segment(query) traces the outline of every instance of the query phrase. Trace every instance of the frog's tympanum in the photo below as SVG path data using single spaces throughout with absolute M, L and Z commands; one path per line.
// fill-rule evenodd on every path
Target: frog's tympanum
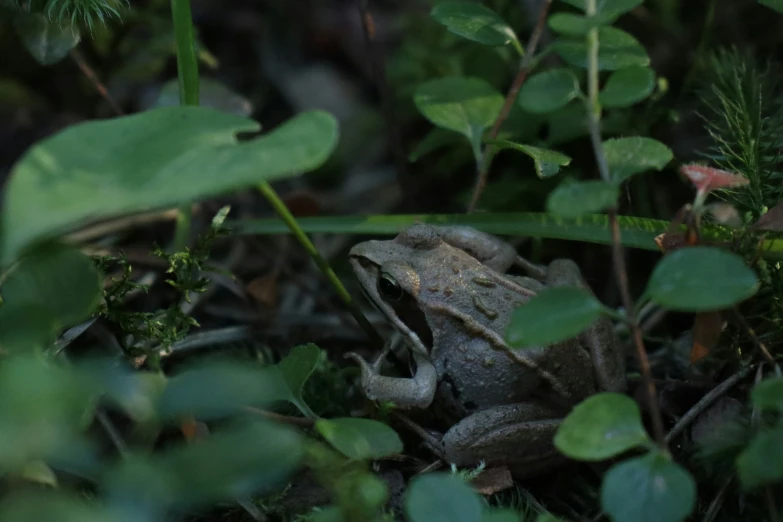
M 437 227 L 418 223 L 401 232 L 394 240 L 360 242 L 350 251 L 350 261 L 365 295 L 405 337 L 415 366 L 412 379 L 379 375 L 387 350 L 372 364 L 355 354 L 348 354 L 360 363 L 364 391 L 370 400 L 389 401 L 402 408 L 435 408 L 452 426 L 437 442 L 436 450 L 446 462 L 470 467 L 479 463 L 507 465 L 517 478 L 537 474 L 564 460 L 553 446 L 553 436 L 562 419 L 575 404 L 597 391 L 621 391 L 625 389 L 625 363 L 609 319 L 601 318 L 580 336 L 553 345 L 513 350 L 503 338 L 512 311 L 547 286 L 566 285 L 587 287 L 575 262 L 559 259 L 542 268 L 518 257 L 512 246 L 497 238 L 467 227 Z M 515 264 L 526 269 L 530 276 L 509 275 L 505 272 Z

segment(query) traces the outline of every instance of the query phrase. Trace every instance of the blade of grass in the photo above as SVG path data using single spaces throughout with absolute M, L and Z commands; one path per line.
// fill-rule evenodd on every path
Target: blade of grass
M 305 232 L 312 233 L 393 234 L 416 222 L 424 222 L 439 225 L 468 225 L 491 234 L 538 237 L 571 240 L 602 244 L 611 244 L 612 239 L 607 216 L 595 214 L 575 219 L 567 219 L 545 213 L 495 213 L 491 214 L 416 214 L 394 215 L 340 216 L 302 218 L 297 221 Z M 659 250 L 653 238 L 667 230 L 669 223 L 665 221 L 631 217 L 620 217 L 619 222 L 623 232 L 623 244 L 628 247 L 649 250 Z M 286 224 L 278 219 L 226 221 L 226 225 L 235 233 L 244 235 L 263 234 L 277 234 L 289 232 Z
M 190 0 L 171 0 L 171 6 L 175 37 L 180 101 L 180 105 L 199 105 L 199 75 L 194 32 L 191 10 Z M 190 232 L 192 214 L 191 205 L 184 205 L 179 208 L 179 213 L 176 222 L 174 245 L 175 252 L 183 250 L 187 243 Z
M 345 304 L 357 322 L 375 345 L 379 347 L 383 345 L 383 340 L 352 299 L 349 293 L 345 288 L 326 260 L 322 257 L 290 211 L 271 186 L 267 183 L 261 183 L 258 190 L 263 194 L 281 218 L 277 220 L 286 227 L 284 231 L 290 231 L 309 254 L 322 272 L 335 289 L 339 297 Z

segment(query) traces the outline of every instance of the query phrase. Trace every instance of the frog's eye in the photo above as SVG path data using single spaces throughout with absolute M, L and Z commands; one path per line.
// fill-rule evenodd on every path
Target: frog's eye
M 395 302 L 400 300 L 403 296 L 403 291 L 398 282 L 388 273 L 381 273 L 377 284 L 378 290 L 381 296 L 388 301 Z

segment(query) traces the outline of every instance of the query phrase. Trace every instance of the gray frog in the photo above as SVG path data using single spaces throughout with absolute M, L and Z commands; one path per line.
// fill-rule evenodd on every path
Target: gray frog
M 372 364 L 355 354 L 346 354 L 360 363 L 364 393 L 372 400 L 391 401 L 401 408 L 427 408 L 434 405 L 453 425 L 437 442 L 436 451 L 447 462 L 469 467 L 479 463 L 507 465 L 517 479 L 533 475 L 564 461 L 551 442 L 558 425 L 574 404 L 599 391 L 623 391 L 625 387 L 625 362 L 610 321 L 602 317 L 580 336 L 549 346 L 513 351 L 503 338 L 512 311 L 547 286 L 564 285 L 587 287 L 575 262 L 555 259 L 548 267 L 539 267 L 519 257 L 511 245 L 495 237 L 468 227 L 438 227 L 416 223 L 391 240 L 362 242 L 351 249 L 350 262 L 365 295 L 405 337 L 416 367 L 413 378 L 382 377 L 379 371 L 388 349 Z M 513 264 L 524 268 L 531 277 L 505 274 Z

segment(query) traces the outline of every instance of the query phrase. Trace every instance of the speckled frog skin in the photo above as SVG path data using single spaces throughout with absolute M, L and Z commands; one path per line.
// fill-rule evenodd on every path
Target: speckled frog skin
M 513 247 L 497 238 L 468 227 L 437 227 L 418 223 L 401 232 L 394 240 L 360 242 L 349 252 L 352 267 L 366 296 L 406 338 L 416 369 L 412 378 L 386 377 L 379 373 L 386 351 L 372 365 L 355 354 L 347 354 L 361 365 L 363 389 L 370 400 L 392 401 L 400 408 L 429 408 L 433 404 L 454 423 L 437 443 L 436 451 L 448 462 L 468 467 L 479 463 L 508 465 L 517 478 L 540 472 L 563 460 L 551 442 L 560 421 L 574 404 L 599 391 L 621 391 L 625 389 L 624 357 L 620 351 L 610 322 L 603 317 L 578 337 L 557 344 L 513 351 L 503 338 L 512 311 L 547 286 L 564 285 L 587 287 L 575 262 L 555 259 L 547 268 L 534 265 L 517 256 Z M 523 266 L 532 277 L 505 274 L 512 265 Z

